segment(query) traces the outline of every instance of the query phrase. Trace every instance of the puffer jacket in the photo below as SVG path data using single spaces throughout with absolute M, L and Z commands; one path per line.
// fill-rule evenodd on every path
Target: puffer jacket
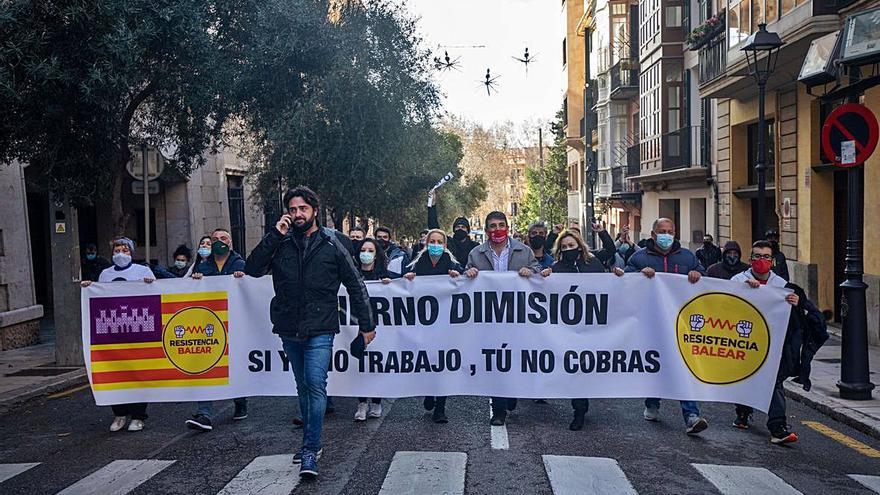
M 340 285 L 345 285 L 351 302 L 351 311 L 359 323 L 360 331 L 367 332 L 375 329 L 368 294 L 359 270 L 355 267 L 349 250 L 341 240 L 342 234 L 322 227 L 312 234 L 303 250 L 304 238 L 297 239 L 292 235 L 283 235 L 275 229 L 271 229 L 251 253 L 246 262 L 245 273 L 254 277 L 266 275 L 271 269 L 275 294 L 270 305 L 270 314 L 273 325 L 273 332 L 284 338 L 303 340 L 322 334 L 334 334 L 339 332 L 338 292 Z
M 665 254 L 658 250 L 653 239 L 649 239 L 644 248 L 640 249 L 629 258 L 625 272 L 637 272 L 647 267 L 653 268 L 656 272 L 681 274 L 686 275 L 691 271 L 696 271 L 705 276 L 705 270 L 696 257 L 690 250 L 681 247 L 678 241 L 674 242 L 670 250 Z

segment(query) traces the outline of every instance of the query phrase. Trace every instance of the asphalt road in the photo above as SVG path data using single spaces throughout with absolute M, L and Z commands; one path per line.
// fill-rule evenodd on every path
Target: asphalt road
M 218 403 L 214 432 L 200 433 L 185 429 L 184 422 L 195 409 L 192 404 L 153 404 L 145 431 L 110 433 L 108 429 L 112 416 L 108 407 L 96 407 L 87 388 L 61 397 L 37 400 L 0 417 L 0 494 L 89 493 L 196 494 L 243 493 L 262 487 L 269 493 L 373 494 L 385 487 L 385 493 L 454 493 L 463 483 L 466 494 L 626 493 L 659 494 L 753 493 L 854 494 L 880 493 L 880 443 L 801 404 L 789 401 L 790 426 L 800 435 L 800 442 L 787 447 L 771 446 L 761 413 L 750 431 L 732 428 L 733 406 L 724 404 L 703 404 L 703 412 L 711 427 L 699 437 L 686 437 L 677 402 L 664 401 L 659 424 L 642 420 L 642 403 L 636 400 L 593 400 L 584 431 L 569 432 L 570 408 L 568 401 L 555 400 L 544 406 L 524 399 L 510 416 L 505 431 L 490 432 L 488 400 L 474 397 L 450 398 L 447 410 L 450 424 L 434 425 L 418 398 L 386 400 L 383 418 L 354 423 L 355 399 L 336 398 L 337 411 L 325 422 L 324 449 L 318 481 L 300 483 L 287 457 L 300 447 L 301 433 L 290 422 L 297 409 L 294 398 L 252 398 L 247 420 L 232 423 L 232 401 Z M 863 481 L 878 484 L 875 492 L 848 475 L 873 475 Z M 834 435 L 845 435 L 838 441 L 803 423 L 807 422 Z M 12 466 L 21 463 L 40 463 L 33 466 Z M 742 465 L 761 469 L 738 469 Z

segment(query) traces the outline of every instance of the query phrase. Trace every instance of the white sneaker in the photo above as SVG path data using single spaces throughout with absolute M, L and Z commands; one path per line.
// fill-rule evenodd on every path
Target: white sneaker
M 659 421 L 659 408 L 651 407 L 646 407 L 643 413 L 643 416 L 646 421 L 654 422 Z
M 110 426 L 110 432 L 117 432 L 121 430 L 125 427 L 127 421 L 127 417 L 123 416 L 116 416 Z
M 359 402 L 357 410 L 354 416 L 355 421 L 365 421 L 366 419 L 369 405 L 365 402 Z
M 381 403 L 370 403 L 368 416 L 371 418 L 377 418 L 381 417 L 382 413 L 382 407 Z
M 130 423 L 127 430 L 131 432 L 134 432 L 143 430 L 144 426 L 145 425 L 143 420 L 135 419 L 133 419 Z

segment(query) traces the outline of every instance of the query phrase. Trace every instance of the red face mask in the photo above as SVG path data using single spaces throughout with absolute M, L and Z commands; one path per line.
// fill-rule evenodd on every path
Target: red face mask
M 770 260 L 762 259 L 752 259 L 751 262 L 751 267 L 753 271 L 757 274 L 763 275 L 768 273 L 771 269 L 772 263 Z
M 489 233 L 490 239 L 493 243 L 499 244 L 503 242 L 507 239 L 509 230 L 506 228 L 499 228 Z

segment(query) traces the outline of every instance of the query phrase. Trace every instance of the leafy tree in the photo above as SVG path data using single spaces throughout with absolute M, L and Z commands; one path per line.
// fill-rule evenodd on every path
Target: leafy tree
M 526 172 L 527 183 L 525 196 L 522 203 L 517 227 L 523 231 L 532 221 L 543 220 L 550 226 L 565 222 L 567 218 L 568 176 L 565 135 L 563 130 L 562 111 L 556 114 L 556 120 L 551 126 L 554 137 L 554 141 L 547 158 L 543 170 L 536 168 L 529 168 Z M 543 192 L 543 218 L 541 218 L 541 202 Z

